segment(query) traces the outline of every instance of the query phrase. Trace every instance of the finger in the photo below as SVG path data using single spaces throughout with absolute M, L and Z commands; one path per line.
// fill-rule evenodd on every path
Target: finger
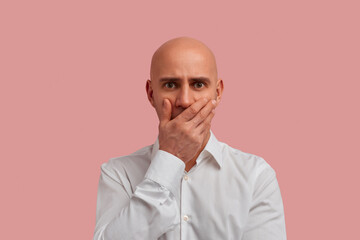
M 169 100 L 168 99 L 164 99 L 163 102 L 161 109 L 159 113 L 159 116 L 160 124 L 163 124 L 169 122 L 171 118 L 171 104 Z
M 210 130 L 211 126 L 211 122 L 215 114 L 215 112 L 213 111 L 211 111 L 203 122 L 201 124 L 200 123 L 196 129 L 200 134 L 202 134 L 207 131 Z
M 198 100 L 186 109 L 180 114 L 179 113 L 178 117 L 186 121 L 188 121 L 192 119 L 206 104 L 209 101 L 205 98 L 202 98 Z
M 204 121 L 212 111 L 213 110 L 214 110 L 216 106 L 216 102 L 217 101 L 214 100 L 210 101 L 199 111 L 195 117 L 191 120 L 195 126 L 196 127 Z

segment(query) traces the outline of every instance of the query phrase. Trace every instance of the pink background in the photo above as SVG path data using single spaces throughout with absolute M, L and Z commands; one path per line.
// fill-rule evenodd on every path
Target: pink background
M 225 84 L 224 96 L 213 121 L 213 131 L 218 139 L 234 147 L 263 157 L 276 170 L 284 201 L 288 239 L 355 239 L 358 235 L 359 213 L 359 160 L 359 142 L 360 18 L 358 1 L 250 1 L 246 2 L 184 1 L 9 1 L 0 2 L 0 36 L 1 172 L 1 219 L 1 239 L 91 239 L 94 231 L 97 187 L 101 164 L 112 157 L 128 154 L 156 140 L 158 122 L 155 111 L 147 101 L 145 93 L 145 82 L 149 75 L 149 66 L 152 53 L 162 42 L 177 36 L 192 36 L 205 42 L 214 52 L 217 58 L 219 73 Z

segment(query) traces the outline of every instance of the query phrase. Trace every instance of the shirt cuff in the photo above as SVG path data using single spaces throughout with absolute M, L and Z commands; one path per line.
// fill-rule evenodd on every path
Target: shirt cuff
M 149 179 L 156 182 L 162 186 L 163 186 L 169 190 L 175 195 L 176 195 L 178 189 L 185 169 L 185 165 L 183 161 L 172 154 L 162 150 L 158 150 L 153 159 L 151 159 L 151 163 L 145 175 L 145 178 Z

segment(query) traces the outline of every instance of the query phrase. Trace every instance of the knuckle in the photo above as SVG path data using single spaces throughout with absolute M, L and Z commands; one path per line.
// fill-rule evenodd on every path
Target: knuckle
M 177 129 L 179 128 L 179 123 L 176 121 L 174 121 L 171 125 L 171 129 L 174 129 L 172 130 Z
M 189 122 L 185 122 L 183 125 L 184 129 L 189 130 L 191 126 Z
M 176 122 L 176 126 L 175 124 L 174 129 L 179 131 L 182 132 L 184 131 L 184 125 L 179 122 Z
M 198 134 L 197 134 L 194 132 L 191 133 L 191 138 L 194 143 L 198 143 Z
M 190 126 L 186 124 L 186 125 L 183 126 L 183 129 L 184 133 L 188 134 L 187 135 L 191 134 L 191 130 Z
M 194 140 L 196 140 L 197 136 L 197 135 L 194 131 L 190 131 L 189 134 L 190 138 Z

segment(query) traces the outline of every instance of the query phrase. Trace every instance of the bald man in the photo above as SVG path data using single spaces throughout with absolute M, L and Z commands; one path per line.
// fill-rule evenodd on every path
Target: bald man
M 94 240 L 137 239 L 190 239 L 231 239 L 254 240 L 281 240 L 286 238 L 283 204 L 275 172 L 262 157 L 243 152 L 217 140 L 211 129 L 211 123 L 223 92 L 224 83 L 218 76 L 215 57 L 211 50 L 203 43 L 193 38 L 179 37 L 168 41 L 159 47 L 153 55 L 151 63 L 150 78 L 146 83 L 146 92 L 149 101 L 156 111 L 159 121 L 159 134 L 154 144 L 143 148 L 129 155 L 110 159 L 107 163 L 102 164 L 98 190 L 96 221 Z

